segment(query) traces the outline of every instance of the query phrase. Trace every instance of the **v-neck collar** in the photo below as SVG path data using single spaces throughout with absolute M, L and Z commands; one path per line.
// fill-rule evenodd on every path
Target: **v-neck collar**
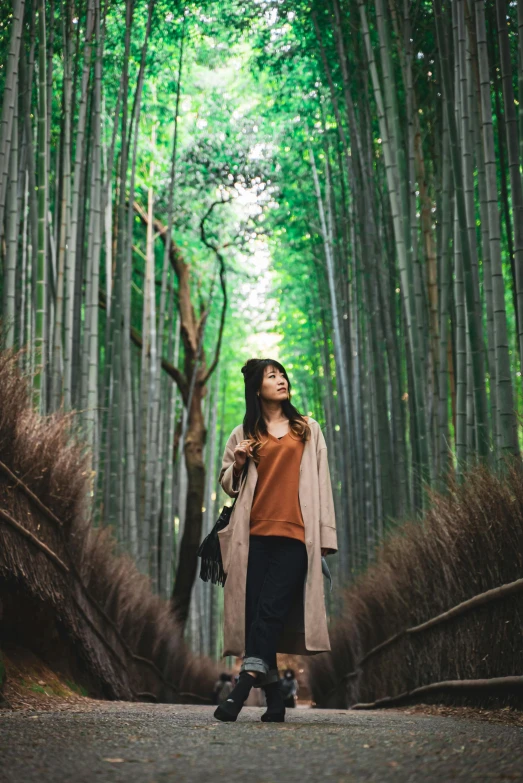
M 280 437 L 282 438 L 278 438 L 275 436 L 271 434 L 273 433 L 268 432 L 269 437 L 271 438 L 278 443 L 280 443 L 283 439 L 289 435 L 290 429 L 289 429 L 286 434 Z

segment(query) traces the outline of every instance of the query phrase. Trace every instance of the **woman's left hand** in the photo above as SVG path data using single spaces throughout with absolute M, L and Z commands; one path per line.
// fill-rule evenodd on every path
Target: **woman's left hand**
M 329 554 L 331 550 L 327 548 L 321 548 L 321 554 L 323 557 Z

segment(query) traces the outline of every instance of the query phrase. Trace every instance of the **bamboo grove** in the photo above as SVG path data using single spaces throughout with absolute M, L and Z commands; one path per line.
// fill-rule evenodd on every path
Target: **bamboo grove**
M 498 471 L 507 459 L 519 459 L 523 325 L 523 0 L 267 0 L 167 4 L 160 0 L 13 0 L 0 11 L 0 203 L 2 335 L 6 349 L 20 349 L 19 362 L 32 380 L 35 405 L 43 415 L 66 410 L 91 454 L 93 520 L 108 526 L 187 628 L 195 651 L 219 654 L 220 593 L 197 583 L 197 548 L 223 501 L 215 482 L 225 438 L 242 417 L 241 363 L 253 352 L 274 353 L 288 367 L 299 408 L 321 421 L 330 451 L 341 543 L 334 570 L 342 583 L 363 570 L 390 523 L 424 510 L 434 489 L 479 461 Z
M 282 353 L 300 367 L 300 383 L 309 375 L 310 409 L 322 408 L 340 485 L 338 518 L 351 521 L 343 527 L 339 566 L 343 578 L 358 571 L 370 558 L 389 521 L 426 508 L 429 487 L 444 489 L 447 480 L 479 461 L 496 471 L 520 453 L 523 274 L 521 251 L 521 166 L 523 107 L 518 100 L 523 84 L 523 3 L 462 0 L 425 2 L 328 0 L 314 3 L 280 3 L 271 33 L 261 33 L 258 63 L 272 70 L 287 128 L 281 148 L 279 247 L 273 250 L 286 296 L 292 296 L 302 317 L 299 347 Z M 290 294 L 298 276 L 308 295 Z
M 231 175 L 227 160 L 207 168 L 208 150 L 202 140 L 182 139 L 181 172 L 177 180 L 178 128 L 185 49 L 198 34 L 188 6 L 124 3 L 27 3 L 22 0 L 4 13 L 1 149 L 1 188 L 3 337 L 6 348 L 22 348 L 21 363 L 33 379 L 35 404 L 42 414 L 75 410 L 74 423 L 91 452 L 93 519 L 111 525 L 122 546 L 151 578 L 153 588 L 172 601 L 176 617 L 185 625 L 196 571 L 196 551 L 205 525 L 209 526 L 215 509 L 214 464 L 217 458 L 216 439 L 211 438 L 204 456 L 205 434 L 210 427 L 217 433 L 218 365 L 227 298 L 224 261 L 213 222 L 214 212 L 224 211 L 229 191 L 238 182 L 251 186 L 248 161 Z M 247 216 L 230 223 L 238 245 L 250 220 Z M 173 226 L 185 226 L 188 238 L 183 249 L 172 238 Z M 190 264 L 199 258 L 205 254 L 197 273 L 190 274 Z M 222 234 L 227 235 L 227 219 L 221 216 Z M 205 484 L 205 460 L 212 460 Z M 246 153 L 236 145 L 235 159 Z M 178 458 L 182 442 L 184 458 Z

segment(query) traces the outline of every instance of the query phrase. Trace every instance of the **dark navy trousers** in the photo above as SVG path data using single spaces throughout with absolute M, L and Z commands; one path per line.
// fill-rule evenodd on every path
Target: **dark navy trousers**
M 279 536 L 265 536 L 251 535 L 250 539 L 246 589 L 246 647 L 243 667 L 266 675 L 271 671 L 273 681 L 275 669 L 277 674 L 277 644 L 284 627 L 286 619 L 297 593 L 302 592 L 307 572 L 308 559 L 305 544 L 298 540 Z

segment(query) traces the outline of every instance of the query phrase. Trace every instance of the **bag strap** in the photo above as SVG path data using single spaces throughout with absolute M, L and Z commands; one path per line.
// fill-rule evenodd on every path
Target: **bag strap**
M 238 495 L 235 496 L 232 504 L 231 509 L 234 508 L 235 504 L 238 497 L 242 482 L 246 476 L 248 471 L 248 465 L 249 461 L 247 458 L 246 462 L 239 479 L 239 484 Z M 234 467 L 233 469 L 233 477 L 234 475 Z

